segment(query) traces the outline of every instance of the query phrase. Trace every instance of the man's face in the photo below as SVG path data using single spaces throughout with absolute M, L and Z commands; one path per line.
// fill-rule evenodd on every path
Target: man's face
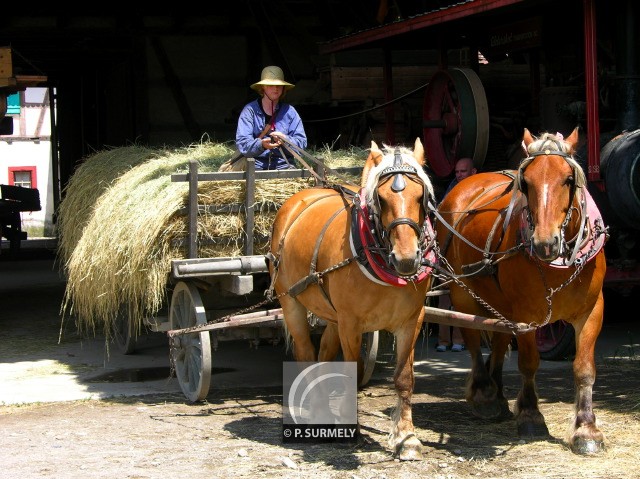
M 474 174 L 474 169 L 472 160 L 461 160 L 456 163 L 455 168 L 455 175 L 457 180 L 460 181 L 465 178 Z

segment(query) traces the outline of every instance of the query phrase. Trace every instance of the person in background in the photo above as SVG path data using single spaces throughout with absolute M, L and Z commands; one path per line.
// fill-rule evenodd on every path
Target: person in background
M 438 342 L 435 350 L 439 352 L 445 352 L 450 346 L 452 352 L 459 352 L 464 350 L 464 341 L 459 327 L 454 327 L 443 325 L 439 325 Z M 444 194 L 443 199 L 450 192 L 452 188 L 465 178 L 469 177 L 478 171 L 475 167 L 471 158 L 460 158 L 455 165 L 455 177 L 450 183 Z M 451 302 L 449 294 L 440 296 L 439 297 L 438 307 L 441 309 L 451 309 Z
M 281 101 L 287 92 L 295 86 L 284 80 L 284 74 L 281 68 L 277 66 L 267 66 L 262 71 L 261 80 L 249 86 L 259 94 L 260 98 L 249 103 L 241 110 L 237 127 L 235 143 L 240 154 L 249 158 L 255 158 L 255 167 L 259 170 L 266 170 L 295 168 L 293 159 L 286 156 L 283 146 L 283 139 L 302 149 L 307 148 L 307 139 L 302 120 L 294 107 Z
M 443 196 L 443 199 L 450 192 L 452 188 L 456 185 L 463 179 L 475 174 L 477 170 L 474 166 L 472 158 L 460 158 L 455 165 L 455 178 L 451 181 L 446 190 Z

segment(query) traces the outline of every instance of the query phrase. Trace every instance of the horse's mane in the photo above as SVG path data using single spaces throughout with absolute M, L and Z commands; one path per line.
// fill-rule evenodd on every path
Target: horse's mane
M 396 148 L 383 144 L 382 153 L 383 151 L 383 158 L 380 163 L 370 170 L 367 177 L 365 189 L 367 203 L 372 202 L 380 175 L 384 169 L 394 166 L 394 154 Z M 435 197 L 432 183 L 424 169 L 416 160 L 413 155 L 413 151 L 406 147 L 398 147 L 402 156 L 404 162 L 414 167 L 419 177 L 424 183 L 428 192 L 429 196 L 432 202 Z
M 523 143 L 523 147 L 529 156 L 521 161 L 518 171 L 518 180 L 526 167 L 534 158 L 533 154 L 550 149 L 551 154 L 555 151 L 559 151 L 568 155 L 564 157 L 575 173 L 575 183 L 577 187 L 582 187 L 586 186 L 587 182 L 586 176 L 583 169 L 573 156 L 575 152 L 572 145 L 565 140 L 561 134 L 556 134 L 545 132 L 526 147 Z M 516 184 L 520 184 L 519 180 Z

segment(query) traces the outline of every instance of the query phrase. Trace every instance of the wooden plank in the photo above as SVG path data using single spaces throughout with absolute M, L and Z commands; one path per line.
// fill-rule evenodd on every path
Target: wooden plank
M 12 65 L 11 47 L 0 47 L 0 79 L 7 79 L 13 76 Z
M 28 87 L 34 87 L 41 86 L 47 81 L 48 77 L 41 75 L 15 75 L 15 80 L 18 87 L 22 90 Z
M 445 325 L 465 328 L 485 330 L 506 333 L 520 334 L 535 330 L 537 328 L 521 323 L 511 323 L 495 318 L 486 318 L 481 316 L 471 315 L 455 311 L 446 310 L 433 307 L 425 306 L 425 322 L 433 322 Z

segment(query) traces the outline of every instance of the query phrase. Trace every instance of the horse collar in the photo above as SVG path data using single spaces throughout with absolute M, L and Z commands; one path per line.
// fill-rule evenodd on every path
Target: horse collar
M 353 253 L 357 258 L 357 263 L 362 272 L 371 280 L 381 285 L 403 287 L 411 282 L 418 283 L 422 282 L 431 274 L 432 268 L 423 265 L 416 274 L 410 278 L 399 277 L 394 269 L 390 267 L 387 261 L 386 248 L 383 247 L 369 216 L 369 209 L 364 200 L 364 193 L 362 190 L 354 199 L 351 217 L 350 245 Z M 435 264 L 436 257 L 433 250 L 425 248 L 423 256 L 429 264 Z M 428 217 L 425 221 L 424 229 L 430 232 L 431 226 Z M 421 237 L 427 236 L 423 233 Z

